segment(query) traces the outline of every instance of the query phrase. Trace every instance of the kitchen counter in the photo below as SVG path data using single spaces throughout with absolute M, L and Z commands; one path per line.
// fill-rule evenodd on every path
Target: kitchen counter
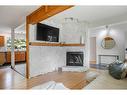
M 3 52 L 1 53 L 6 52 L 11 52 L 11 50 L 2 50 L 4 51 L 0 51 L 0 53 Z M 25 52 L 26 52 L 26 50 L 15 50 L 15 52 L 20 52 L 18 51 Z

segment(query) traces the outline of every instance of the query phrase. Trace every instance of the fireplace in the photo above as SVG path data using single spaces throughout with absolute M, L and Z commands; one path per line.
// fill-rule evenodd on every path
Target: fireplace
M 66 55 L 66 66 L 83 66 L 83 61 L 84 57 L 83 52 L 67 52 Z

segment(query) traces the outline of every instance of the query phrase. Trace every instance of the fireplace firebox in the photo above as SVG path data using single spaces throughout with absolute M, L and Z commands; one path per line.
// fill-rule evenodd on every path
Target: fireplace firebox
M 66 55 L 66 59 L 67 57 L 66 62 L 66 66 L 83 66 L 83 61 L 84 57 L 83 52 L 67 52 Z

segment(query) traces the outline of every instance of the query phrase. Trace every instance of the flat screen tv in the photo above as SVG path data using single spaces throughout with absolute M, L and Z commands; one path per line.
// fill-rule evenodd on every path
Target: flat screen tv
M 36 30 L 37 28 L 36 32 L 37 31 L 36 35 L 36 39 L 40 41 L 44 41 L 55 42 L 59 42 L 59 28 L 53 27 L 45 24 L 37 23 L 37 27 Z

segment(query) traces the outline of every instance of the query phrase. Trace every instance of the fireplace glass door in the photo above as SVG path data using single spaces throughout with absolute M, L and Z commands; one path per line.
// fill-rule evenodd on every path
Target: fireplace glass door
M 83 61 L 84 55 L 83 57 L 83 52 L 67 52 L 67 60 L 66 65 L 69 66 L 83 66 Z

